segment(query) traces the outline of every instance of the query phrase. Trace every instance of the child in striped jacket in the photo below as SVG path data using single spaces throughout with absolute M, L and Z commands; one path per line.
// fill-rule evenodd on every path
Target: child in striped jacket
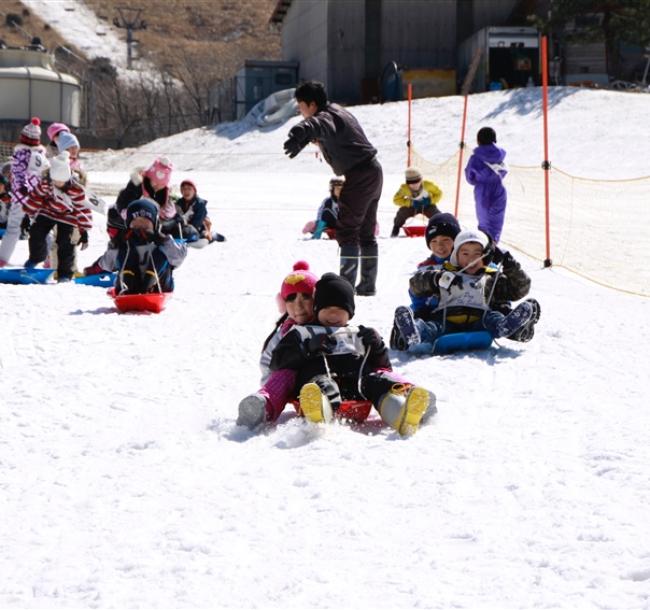
M 46 260 L 48 252 L 47 237 L 55 226 L 58 264 L 57 271 L 58 282 L 70 282 L 73 276 L 74 256 L 75 245 L 72 239 L 72 234 L 75 227 L 80 230 L 82 249 L 88 245 L 88 230 L 92 225 L 92 213 L 85 205 L 86 195 L 83 187 L 72 175 L 67 151 L 51 159 L 51 165 L 30 193 L 23 206 L 24 210 L 33 220 L 29 237 L 29 258 L 25 264 L 28 269 Z

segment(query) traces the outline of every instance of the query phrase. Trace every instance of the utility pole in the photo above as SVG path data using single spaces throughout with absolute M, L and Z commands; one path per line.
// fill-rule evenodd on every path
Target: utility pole
M 132 45 L 136 42 L 133 38 L 133 32 L 146 29 L 147 25 L 145 21 L 139 18 L 143 9 L 130 7 L 118 6 L 117 9 L 120 15 L 119 19 L 115 16 L 112 23 L 119 28 L 125 28 L 127 33 L 127 69 L 132 69 Z

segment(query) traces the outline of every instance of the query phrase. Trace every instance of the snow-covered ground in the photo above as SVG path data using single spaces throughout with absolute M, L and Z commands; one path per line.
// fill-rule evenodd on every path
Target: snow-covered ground
M 208 202 L 216 227 L 229 241 L 192 252 L 176 274 L 177 290 L 161 315 L 118 315 L 102 289 L 71 285 L 0 287 L 0 371 L 2 387 L 0 414 L 0 608 L 124 607 L 421 608 L 650 608 L 650 506 L 648 381 L 650 300 L 609 290 L 516 253 L 533 279 L 532 295 L 542 303 L 542 317 L 530 344 L 503 341 L 484 352 L 414 360 L 392 353 L 395 370 L 437 393 L 439 413 L 410 440 L 399 438 L 374 418 L 358 428 L 307 425 L 288 410 L 277 425 L 256 436 L 234 426 L 239 398 L 258 388 L 257 353 L 276 316 L 274 297 L 294 261 L 306 258 L 318 274 L 338 268 L 336 243 L 302 240 L 300 231 L 326 193 L 330 170 L 308 153 L 290 161 L 280 153 L 288 125 L 272 130 L 197 130 L 148 144 L 143 151 L 111 152 L 86 160 L 96 189 L 115 195 L 134 165 L 147 165 L 157 151 L 169 153 L 176 165 L 174 181 L 191 176 Z M 648 97 L 599 92 L 555 90 L 551 154 L 554 164 L 579 175 L 615 178 L 648 174 Z M 405 303 L 409 273 L 427 253 L 422 239 L 386 239 L 394 210 L 391 200 L 404 166 L 405 104 L 353 108 L 379 150 L 386 174 L 381 216 L 379 296 L 359 299 L 354 322 L 374 326 L 387 338 L 395 306 Z M 512 164 L 538 165 L 541 158 L 537 110 L 522 112 L 509 93 L 472 96 L 469 134 L 487 120 L 495 127 Z M 459 98 L 416 101 L 416 147 L 435 162 L 450 156 L 458 141 Z M 100 216 L 79 264 L 87 265 L 103 250 L 105 236 Z M 642 257 L 647 240 L 626 244 Z M 27 245 L 20 241 L 14 261 L 24 260 Z M 521 226 L 508 217 L 508 230 L 516 235 Z M 446 197 L 440 207 L 449 212 L 453 201 Z M 461 218 L 471 224 L 471 209 Z

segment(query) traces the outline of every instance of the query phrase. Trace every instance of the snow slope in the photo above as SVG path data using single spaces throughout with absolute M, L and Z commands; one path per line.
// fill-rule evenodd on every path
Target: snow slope
M 120 30 L 107 21 L 100 20 L 94 11 L 87 7 L 83 0 L 20 0 L 31 11 L 36 13 L 62 36 L 73 44 L 91 59 L 102 57 L 109 57 L 118 70 L 120 77 L 126 79 L 137 79 L 143 70 L 152 70 L 150 63 L 140 59 L 134 60 L 134 66 L 138 67 L 137 73 L 127 70 L 127 57 L 126 30 Z M 130 19 L 135 18 L 135 13 L 130 11 L 125 5 L 125 16 Z M 134 52 L 136 59 L 138 52 Z
M 330 171 L 307 153 L 290 162 L 279 153 L 288 126 L 260 132 L 230 125 L 230 137 L 201 129 L 154 142 L 140 151 L 110 152 L 88 160 L 93 185 L 113 194 L 126 183 L 131 167 L 150 163 L 154 151 L 169 151 L 178 169 L 175 180 L 191 176 L 209 202 L 215 225 L 229 240 L 191 253 L 176 274 L 177 291 L 161 315 L 118 315 L 103 290 L 73 285 L 1 287 L 0 398 L 0 607 L 301 608 L 650 608 L 650 490 L 647 405 L 650 301 L 609 290 L 517 254 L 534 281 L 532 293 L 543 306 L 534 342 L 525 345 L 504 341 L 484 352 L 418 360 L 393 353 L 396 371 L 437 392 L 439 413 L 411 439 L 401 439 L 373 418 L 361 427 L 307 425 L 287 410 L 279 424 L 256 436 L 234 426 L 238 400 L 258 387 L 257 353 L 276 316 L 274 296 L 295 259 L 307 259 L 318 274 L 338 267 L 336 243 L 303 241 L 299 232 L 325 194 Z M 552 157 L 556 164 L 582 175 L 637 176 L 648 172 L 647 97 L 611 93 L 556 90 L 554 103 Z M 379 296 L 358 299 L 355 322 L 377 327 L 387 338 L 394 308 L 405 302 L 409 273 L 427 254 L 422 239 L 385 239 L 393 212 L 390 201 L 403 169 L 404 104 L 354 108 L 379 152 L 387 173 L 381 209 Z M 535 110 L 521 113 L 506 94 L 472 96 L 469 133 L 488 116 L 509 149 L 510 163 L 539 163 Z M 458 97 L 416 103 L 417 145 L 439 160 L 451 154 L 457 141 Z M 91 262 L 106 242 L 100 217 L 87 250 L 79 255 L 82 266 Z M 27 245 L 21 241 L 14 261 L 24 260 Z M 623 143 L 631 153 L 619 157 Z

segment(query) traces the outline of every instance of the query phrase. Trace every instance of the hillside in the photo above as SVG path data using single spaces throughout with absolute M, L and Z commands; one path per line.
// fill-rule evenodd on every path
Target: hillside
M 186 51 L 202 54 L 206 58 L 218 58 L 219 70 L 225 75 L 233 74 L 245 58 L 259 57 L 270 58 L 280 56 L 279 35 L 269 28 L 268 21 L 276 0 L 148 0 L 140 5 L 147 7 L 140 16 L 147 22 L 147 29 L 136 32 L 135 38 L 139 41 L 139 54 L 161 68 L 167 64 L 175 65 L 176 59 Z M 27 45 L 32 36 L 39 36 L 48 50 L 64 44 L 83 57 L 84 53 L 80 48 L 80 41 L 65 36 L 66 25 L 64 21 L 61 28 L 55 28 L 39 14 L 39 2 L 35 0 L 4 0 L 0 6 L 0 37 L 9 45 Z M 124 40 L 126 30 L 113 27 L 113 19 L 120 16 L 118 9 L 126 4 L 121 0 L 66 0 L 57 3 L 72 22 L 75 18 L 75 12 L 79 5 L 87 6 L 95 13 L 103 27 L 99 32 L 100 37 L 105 30 L 117 32 Z M 7 22 L 7 15 L 18 15 L 21 27 L 11 27 Z M 127 11 L 126 16 L 135 15 Z

